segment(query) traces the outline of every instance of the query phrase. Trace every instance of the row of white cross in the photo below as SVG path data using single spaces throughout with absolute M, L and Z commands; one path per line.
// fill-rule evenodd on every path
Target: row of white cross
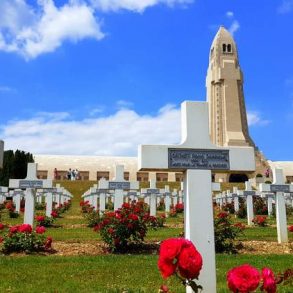
M 99 208 L 100 215 L 105 211 L 106 201 L 106 196 L 114 199 L 114 211 L 121 207 L 124 201 L 125 197 L 127 197 L 131 200 L 137 200 L 142 197 L 145 201 L 150 207 L 150 216 L 156 216 L 156 211 L 158 202 L 162 196 L 165 200 L 165 210 L 168 214 L 170 211 L 171 204 L 176 205 L 178 201 L 181 203 L 183 202 L 183 193 L 181 192 L 178 194 L 175 188 L 171 194 L 168 184 L 164 189 L 156 188 L 156 181 L 151 179 L 150 184 L 150 188 L 146 188 L 139 190 L 134 182 L 128 182 L 123 180 L 125 179 L 120 179 L 120 181 L 108 181 L 103 178 L 99 180 L 98 185 L 95 185 L 83 194 L 82 197 L 84 200 L 89 202 L 89 204 L 93 206 L 96 212 Z M 116 166 L 116 173 L 119 169 L 123 175 L 123 165 Z
M 72 195 L 65 189 L 59 185 L 53 188 L 52 180 L 41 180 L 37 178 L 37 164 L 33 163 L 28 163 L 28 167 L 27 176 L 25 179 L 9 179 L 9 189 L 12 189 L 8 192 L 8 187 L 0 187 L 0 201 L 4 201 L 4 198 L 8 197 L 12 197 L 15 204 L 16 213 L 20 211 L 21 198 L 24 197 L 25 201 L 24 224 L 29 224 L 33 226 L 35 215 L 35 204 L 36 200 L 41 203 L 43 195 L 45 197 L 46 205 L 46 216 L 51 217 L 53 206 L 53 202 L 55 202 L 59 205 L 62 204 L 72 198 Z
M 287 218 L 286 217 L 286 200 L 290 200 L 290 204 L 293 205 L 293 184 L 285 184 L 283 174 L 281 169 L 274 169 L 273 172 L 274 184 L 260 184 L 258 190 L 252 190 L 251 183 L 246 181 L 245 186 L 245 190 L 241 191 L 234 187 L 233 192 L 228 191 L 223 193 L 216 196 L 216 202 L 221 206 L 226 202 L 232 202 L 233 200 L 235 212 L 239 211 L 239 197 L 246 198 L 247 216 L 247 221 L 248 225 L 252 225 L 254 216 L 253 203 L 253 197 L 259 196 L 267 199 L 268 211 L 268 215 L 272 215 L 272 207 L 273 199 L 275 202 L 276 218 L 278 241 L 280 243 L 288 242 Z

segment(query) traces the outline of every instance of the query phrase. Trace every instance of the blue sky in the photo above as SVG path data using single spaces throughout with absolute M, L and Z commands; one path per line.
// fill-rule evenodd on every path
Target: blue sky
M 233 33 L 238 49 L 245 82 L 244 86 L 246 105 L 248 112 L 251 136 L 269 160 L 293 160 L 292 142 L 293 108 L 293 0 L 270 1 L 264 0 L 226 0 L 222 1 L 202 0 L 68 0 L 59 1 L 45 0 L 40 1 L 26 0 L 0 0 L 0 97 L 1 101 L 0 138 L 5 140 L 5 149 L 22 149 L 37 154 L 136 155 L 138 143 L 176 143 L 180 142 L 180 103 L 185 100 L 206 100 L 205 82 L 210 45 L 221 23 Z

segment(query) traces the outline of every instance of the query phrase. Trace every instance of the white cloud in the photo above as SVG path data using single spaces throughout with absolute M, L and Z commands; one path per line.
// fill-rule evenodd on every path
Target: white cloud
M 293 0 L 283 0 L 282 4 L 278 7 L 277 11 L 282 14 L 289 13 L 292 11 L 293 11 Z
M 229 28 L 229 31 L 231 34 L 233 36 L 235 32 L 239 30 L 240 26 L 239 22 L 237 20 L 233 20 L 233 21 Z
M 0 93 L 3 92 L 7 93 L 9 92 L 13 92 L 16 90 L 12 88 L 7 86 L 1 86 L 0 84 Z
M 262 118 L 260 113 L 256 111 L 248 111 L 247 114 L 248 125 L 251 126 L 264 126 L 270 123 L 270 121 Z
M 76 42 L 85 38 L 93 38 L 97 40 L 103 39 L 104 35 L 101 30 L 101 26 L 94 14 L 94 10 L 89 6 L 82 2 L 72 0 L 60 7 L 56 7 L 53 0 L 39 0 L 36 9 L 28 5 L 25 0 L 1 0 L 0 5 L 1 16 L 0 25 L 0 50 L 8 52 L 15 52 L 23 56 L 27 59 L 32 59 L 42 54 L 55 51 L 63 42 L 68 40 L 72 42 Z
M 70 117 L 68 113 L 40 113 L 28 120 L 15 120 L 1 126 L 0 136 L 5 142 L 5 149 L 22 149 L 37 154 L 99 155 L 137 155 L 137 146 L 140 144 L 169 144 L 179 143 L 180 139 L 180 110 L 172 105 L 166 105 L 155 115 L 139 115 L 135 111 L 128 109 L 123 109 L 119 110 L 114 114 L 108 117 L 88 118 L 81 121 L 67 119 Z
M 195 0 L 66 0 L 63 6 L 56 6 L 54 0 L 38 0 L 34 6 L 29 5 L 27 0 L 0 0 L 0 10 L 1 14 L 0 21 L 0 51 L 19 53 L 27 60 L 33 59 L 40 55 L 45 53 L 54 52 L 65 41 L 77 42 L 86 38 L 91 38 L 97 40 L 101 40 L 105 36 L 101 29 L 101 23 L 95 14 L 100 11 L 118 11 L 122 9 L 137 12 L 143 12 L 146 8 L 161 4 L 172 6 L 178 4 L 185 5 Z
M 95 8 L 107 12 L 105 11 L 110 11 L 129 10 L 135 12 L 142 12 L 147 8 L 160 4 L 164 4 L 169 6 L 173 6 L 177 4 L 186 5 L 194 2 L 194 0 L 89 0 L 89 1 Z
M 227 11 L 226 13 L 226 17 L 231 18 L 235 17 L 234 16 L 234 12 L 230 11 Z

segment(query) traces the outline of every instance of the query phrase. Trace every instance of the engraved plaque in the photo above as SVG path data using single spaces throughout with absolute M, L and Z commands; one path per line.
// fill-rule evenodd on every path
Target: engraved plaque
M 229 150 L 211 150 L 189 149 L 168 149 L 168 165 L 169 169 L 191 169 L 214 170 L 230 170 L 229 157 Z
M 273 192 L 282 192 L 289 193 L 290 191 L 290 186 L 288 185 L 270 185 L 270 191 Z
M 147 189 L 147 194 L 159 194 L 160 192 L 160 190 L 158 189 Z
M 19 188 L 42 188 L 43 186 L 43 181 L 41 180 L 19 180 Z
M 130 182 L 109 182 L 109 189 L 130 189 Z
M 41 190 L 41 192 L 46 193 L 57 193 L 57 188 L 45 188 Z
M 164 195 L 167 196 L 171 196 L 171 193 L 169 192 L 165 192 Z
M 246 196 L 251 196 L 249 195 L 253 196 L 257 193 L 254 191 L 243 191 L 243 195 Z
M 137 193 L 135 192 L 128 192 L 128 196 L 137 196 Z

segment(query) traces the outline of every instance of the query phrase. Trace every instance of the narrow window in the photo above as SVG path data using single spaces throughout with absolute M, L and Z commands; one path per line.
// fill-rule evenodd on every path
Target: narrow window
M 222 46 L 224 54 L 226 51 L 226 44 L 224 44 Z
M 232 51 L 231 44 L 228 44 L 227 47 L 228 54 L 229 53 L 233 52 Z

